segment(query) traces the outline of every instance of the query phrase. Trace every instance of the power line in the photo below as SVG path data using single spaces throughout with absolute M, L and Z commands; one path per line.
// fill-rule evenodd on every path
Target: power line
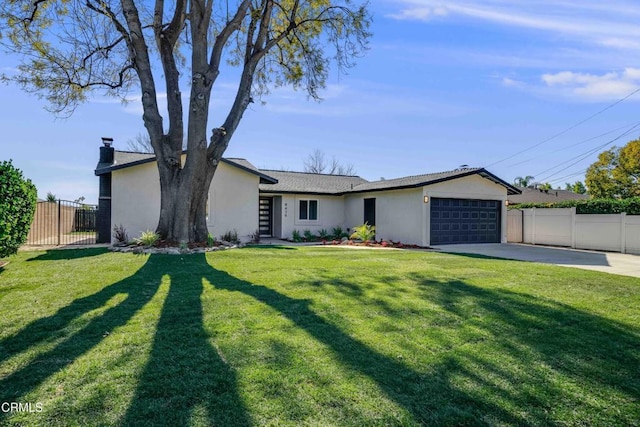
M 487 168 L 503 162 L 519 155 L 525 152 L 529 151 L 554 139 L 560 136 L 565 134 L 570 131 L 601 114 L 617 105 L 632 96 L 639 92 L 640 92 L 640 87 L 627 95 L 604 108 L 599 111 L 569 127 L 558 133 L 544 140 L 507 157 L 495 162 L 485 166 Z
M 567 163 L 575 160 L 574 162 L 566 166 L 563 170 L 565 170 L 574 165 L 584 160 L 593 154 L 601 150 L 607 146 L 615 142 L 623 137 L 627 135 L 640 126 L 640 121 L 633 126 L 621 134 L 605 143 L 593 148 L 556 165 L 541 172 L 533 176 L 538 176 L 562 166 Z M 558 171 L 539 180 L 541 181 L 548 180 L 562 171 Z
M 582 144 L 592 141 L 620 130 L 634 125 L 635 124 L 627 124 L 606 132 L 599 135 L 582 140 L 578 142 L 565 147 L 563 147 L 550 151 L 544 153 L 546 154 L 551 154 L 569 149 Z M 535 160 L 539 158 L 539 155 L 520 162 L 508 165 L 508 167 L 514 167 Z

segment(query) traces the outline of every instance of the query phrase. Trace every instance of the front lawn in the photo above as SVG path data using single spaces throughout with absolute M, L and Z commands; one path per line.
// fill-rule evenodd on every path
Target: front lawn
M 512 261 L 414 251 L 354 250 L 342 248 L 263 247 L 185 256 L 120 254 L 98 249 L 19 253 L 0 273 L 0 425 L 278 425 L 640 425 L 640 279 L 581 270 Z M 8 412 L 11 403 L 20 404 L 22 411 Z

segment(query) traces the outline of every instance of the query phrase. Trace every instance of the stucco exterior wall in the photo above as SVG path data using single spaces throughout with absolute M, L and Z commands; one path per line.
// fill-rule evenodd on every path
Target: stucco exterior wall
M 112 172 L 112 207 L 111 228 L 121 224 L 127 231 L 129 238 L 137 237 L 146 230 L 155 230 L 158 224 L 160 205 L 159 175 L 155 161 L 136 166 L 118 170 Z
M 258 189 L 259 177 L 224 163 L 220 163 L 213 179 L 209 194 L 208 227 L 211 234 L 217 238 L 223 233 L 235 229 L 241 241 L 248 241 L 258 227 Z M 112 172 L 112 227 L 120 224 L 124 226 L 130 238 L 138 237 L 143 231 L 155 229 L 158 223 L 160 207 L 160 191 L 158 170 L 155 161 Z
M 251 240 L 251 236 L 258 228 L 259 192 L 258 193 L 259 177 L 230 165 L 221 162 L 216 171 L 209 192 L 208 228 L 211 235 L 217 238 L 229 231 L 236 230 L 241 241 L 245 242 Z
M 422 244 L 422 226 L 423 214 L 422 189 L 414 189 L 364 193 L 347 196 L 345 201 L 346 225 L 350 232 L 353 227 L 362 225 L 364 221 L 364 198 L 376 198 L 376 239 L 399 241 L 410 244 Z

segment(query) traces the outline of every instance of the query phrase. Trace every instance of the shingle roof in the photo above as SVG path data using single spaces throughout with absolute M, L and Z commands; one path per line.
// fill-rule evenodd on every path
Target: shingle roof
M 522 192 L 522 194 L 510 196 L 508 199 L 509 203 L 513 204 L 526 203 L 542 203 L 559 202 L 569 200 L 584 200 L 590 197 L 587 195 L 575 193 L 567 190 L 553 190 L 546 191 L 534 188 L 526 188 L 518 187 Z
M 293 172 L 269 170 L 262 170 L 262 172 L 278 180 L 278 184 L 261 184 L 259 188 L 263 192 L 288 193 L 323 194 L 341 194 L 359 185 L 368 182 L 362 178 L 357 176 L 334 175 L 299 172 Z
M 420 187 L 426 185 L 448 180 L 455 178 L 474 174 L 481 170 L 481 168 L 464 168 L 464 169 L 426 174 L 410 176 L 392 179 L 371 182 L 358 186 L 353 190 L 360 192 L 364 192 L 390 189 Z
M 256 175 L 260 177 L 260 191 L 266 193 L 290 193 L 340 195 L 344 194 L 420 187 L 476 174 L 505 187 L 509 195 L 520 194 L 520 190 L 482 168 L 465 168 L 442 172 L 410 176 L 392 179 L 370 182 L 358 176 L 335 175 L 269 170 L 262 170 L 257 168 L 246 159 L 238 158 L 223 158 L 222 161 Z M 114 151 L 114 164 L 98 163 L 94 174 L 101 175 L 116 170 L 155 161 L 155 155 L 148 153 L 139 153 L 123 151 Z
M 344 194 L 398 189 L 415 188 L 462 177 L 477 174 L 507 188 L 508 194 L 518 194 L 520 190 L 505 182 L 482 168 L 466 168 L 450 171 L 419 175 L 370 182 L 356 176 L 347 176 L 275 171 L 268 170 L 262 171 L 278 180 L 278 185 L 260 185 L 260 192 L 318 194 L 325 194 L 340 195 Z
M 116 170 L 130 167 L 146 163 L 152 162 L 156 160 L 156 156 L 151 153 L 142 153 L 122 151 L 114 151 L 114 160 L 113 164 L 105 163 L 98 163 L 95 172 L 96 175 L 101 175 Z M 277 181 L 273 178 L 263 173 L 246 159 L 238 158 L 222 158 L 221 161 L 259 176 L 262 182 L 275 184 Z

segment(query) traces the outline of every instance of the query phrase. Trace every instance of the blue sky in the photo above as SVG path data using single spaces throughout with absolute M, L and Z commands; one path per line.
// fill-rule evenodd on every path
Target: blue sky
M 596 159 L 597 153 L 614 145 L 621 145 L 640 136 L 640 92 L 610 106 L 640 88 L 640 3 L 631 1 L 511 0 L 376 0 L 370 5 L 374 18 L 370 51 L 346 74 L 332 74 L 320 104 L 307 99 L 306 94 L 286 88 L 276 89 L 261 102 L 251 105 L 224 156 L 246 158 L 260 168 L 302 170 L 304 158 L 316 148 L 354 166 L 360 176 L 371 180 L 455 169 L 463 164 L 484 167 L 507 181 L 526 174 L 564 189 L 564 182 L 584 179 L 584 170 Z M 140 105 L 134 93 L 129 104 L 96 95 L 67 119 L 58 119 L 44 110 L 45 102 L 14 87 L 0 85 L 0 160 L 10 159 L 36 184 L 41 198 L 49 191 L 69 201 L 84 196 L 88 202 L 97 202 L 98 179 L 93 175 L 102 136 L 113 137 L 116 149 L 126 149 L 127 141 L 143 131 Z M 221 75 L 214 97 L 210 127 L 221 124 L 233 93 L 232 79 Z M 15 59 L 4 57 L 0 65 L 5 71 L 15 65 Z

